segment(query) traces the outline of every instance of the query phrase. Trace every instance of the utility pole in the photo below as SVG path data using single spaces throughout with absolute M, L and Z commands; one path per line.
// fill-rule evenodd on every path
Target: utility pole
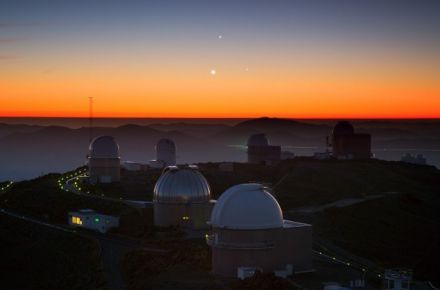
M 89 97 L 89 145 L 92 142 L 93 138 L 93 97 Z

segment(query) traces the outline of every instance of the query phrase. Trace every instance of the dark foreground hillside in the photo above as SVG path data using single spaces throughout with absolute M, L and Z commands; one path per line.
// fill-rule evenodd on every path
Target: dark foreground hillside
M 93 240 L 68 233 L 58 231 L 1 214 L 0 215 L 0 273 L 2 289 L 103 289 L 107 288 L 105 279 L 101 264 L 99 244 Z
M 321 161 L 308 158 L 297 158 L 283 162 L 277 166 L 265 166 L 235 163 L 233 172 L 221 171 L 218 163 L 199 164 L 200 169 L 211 185 L 212 197 L 216 200 L 228 187 L 245 182 L 257 182 L 266 184 L 273 188 L 273 193 L 280 203 L 286 218 L 313 223 L 315 247 L 323 243 L 332 243 L 347 252 L 370 260 L 380 269 L 391 267 L 408 267 L 414 269 L 415 278 L 439 283 L 440 274 L 435 262 L 440 259 L 440 171 L 434 167 L 411 165 L 402 163 L 376 160 L 350 161 L 325 160 Z M 130 250 L 119 265 L 129 289 L 143 289 L 153 286 L 157 289 L 206 289 L 207 284 L 211 289 L 238 286 L 210 277 L 210 249 L 202 238 L 190 241 L 175 229 L 160 229 L 152 226 L 152 215 L 132 208 L 119 201 L 119 198 L 151 200 L 155 183 L 161 174 L 159 169 L 139 172 L 122 171 L 122 182 L 112 185 L 89 187 L 90 196 L 77 195 L 60 189 L 58 179 L 70 174 L 51 174 L 30 181 L 20 182 L 0 194 L 0 207 L 50 223 L 67 224 L 67 212 L 81 208 L 91 208 L 97 211 L 121 216 L 121 228 L 112 234 L 134 237 L 148 248 L 164 248 L 166 253 L 153 253 L 140 249 Z M 23 279 L 20 283 L 31 283 L 41 288 L 76 289 L 77 285 L 94 285 L 93 289 L 102 287 L 101 271 L 97 263 L 94 247 L 89 240 L 52 232 L 48 229 L 1 217 L 0 239 L 2 248 L 1 273 L 9 274 L 8 283 Z M 114 196 L 117 200 L 101 200 L 94 195 Z M 344 204 L 345 200 L 354 200 L 358 203 Z M 313 281 L 320 278 L 312 275 L 308 278 Z M 25 284 L 10 288 L 28 288 Z M 239 286 L 253 287 L 253 283 Z M 54 283 L 45 288 L 43 283 Z M 271 277 L 263 277 L 266 282 Z M 57 278 L 52 279 L 53 272 Z
M 422 280 L 431 280 L 436 285 L 440 285 L 440 270 L 438 263 L 440 256 L 440 193 L 435 196 L 421 192 L 412 194 L 398 194 L 381 199 L 373 200 L 343 208 L 332 208 L 318 214 L 314 224 L 315 234 L 331 241 L 342 248 L 359 256 L 367 258 L 373 261 L 382 268 L 407 267 L 414 270 L 415 278 Z

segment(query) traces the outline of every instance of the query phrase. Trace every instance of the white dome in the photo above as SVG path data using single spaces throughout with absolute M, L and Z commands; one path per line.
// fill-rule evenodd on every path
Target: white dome
M 172 140 L 165 138 L 163 138 L 158 141 L 156 146 L 156 150 L 162 149 L 169 150 L 175 150 L 175 144 Z
M 154 189 L 154 202 L 171 203 L 190 203 L 209 202 L 211 195 L 210 187 L 206 179 L 198 170 L 197 166 L 190 166 L 186 168 L 179 168 L 176 166 L 169 166 L 164 171 L 157 182 Z
M 265 134 L 261 134 L 254 134 L 249 137 L 247 144 L 247 146 L 268 146 L 269 144 L 269 142 Z
M 275 198 L 268 192 L 267 188 L 260 184 L 253 183 L 236 185 L 230 188 L 223 193 L 217 201 L 211 215 L 211 225 L 218 228 L 241 229 L 245 230 L 279 228 L 283 227 L 283 216 L 281 208 Z
M 174 142 L 173 141 L 169 139 L 164 138 L 159 140 L 156 146 L 156 160 L 159 160 L 164 162 L 166 166 L 176 165 L 176 147 Z
M 114 138 L 111 136 L 102 136 L 95 138 L 91 143 L 89 147 L 89 157 L 92 158 L 120 158 L 119 151 L 119 146 L 116 142 Z

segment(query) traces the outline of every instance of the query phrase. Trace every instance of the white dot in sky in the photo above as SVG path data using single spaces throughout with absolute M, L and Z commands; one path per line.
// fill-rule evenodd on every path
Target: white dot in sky
M 218 35 L 218 39 L 222 39 L 224 37 L 222 35 Z
M 245 71 L 248 72 L 249 70 L 249 68 L 245 68 Z
M 216 70 L 215 69 L 211 69 L 210 72 L 210 74 L 214 76 L 215 74 L 216 76 Z

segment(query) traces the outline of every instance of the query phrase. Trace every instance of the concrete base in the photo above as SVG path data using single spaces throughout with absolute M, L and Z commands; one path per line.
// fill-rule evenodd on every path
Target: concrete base
M 154 202 L 154 220 L 155 226 L 160 226 L 164 227 L 171 226 L 178 226 L 187 228 L 198 229 L 206 229 L 210 227 L 207 223 L 210 219 L 211 212 L 214 205 L 214 202 L 196 203 L 180 204 L 164 203 Z
M 227 277 L 237 277 L 237 268 L 244 267 L 255 267 L 261 269 L 265 272 L 269 272 L 282 271 L 291 268 L 293 273 L 313 271 L 312 258 L 312 226 L 307 224 L 297 223 L 291 223 L 286 225 L 286 220 L 284 228 L 261 230 L 248 230 L 214 229 L 208 242 L 212 247 L 212 273 L 216 275 Z

